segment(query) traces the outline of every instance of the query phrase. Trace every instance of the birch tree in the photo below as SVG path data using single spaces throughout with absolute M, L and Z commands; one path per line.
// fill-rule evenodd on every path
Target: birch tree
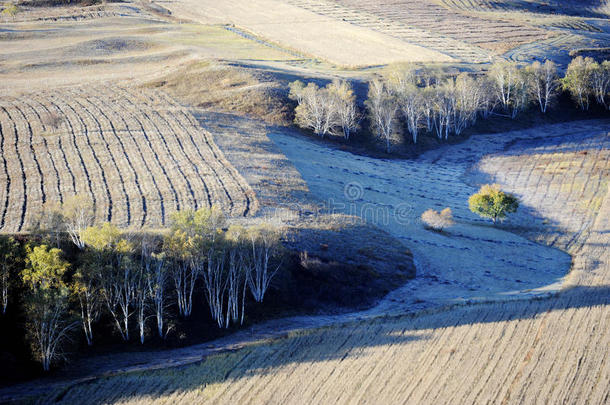
M 226 240 L 228 252 L 227 293 L 228 293 L 227 306 L 227 312 L 225 326 L 228 327 L 230 322 L 243 324 L 245 313 L 245 302 L 249 267 L 250 263 L 248 252 L 247 239 L 247 232 L 243 227 L 234 225 L 228 229 L 226 236 Z
M 425 119 L 426 127 L 427 131 L 431 132 L 433 129 L 434 102 L 436 94 L 436 89 L 432 86 L 427 86 L 422 89 L 421 109 L 423 116 L 424 121 Z
M 489 118 L 493 112 L 497 105 L 497 99 L 495 96 L 495 87 L 491 80 L 486 76 L 478 77 L 477 80 L 481 93 L 481 102 L 480 115 L 485 119 Z
M 179 311 L 182 316 L 186 317 L 190 316 L 192 309 L 192 297 L 197 280 L 204 270 L 207 256 L 214 253 L 215 242 L 221 235 L 220 229 L 225 225 L 225 218 L 219 207 L 214 206 L 209 209 L 204 207 L 196 211 L 192 210 L 177 211 L 171 216 L 172 228 L 164 242 L 164 249 L 172 260 L 172 276 L 177 296 Z
M 535 99 L 539 106 L 542 113 L 546 113 L 550 105 L 556 98 L 559 86 L 559 79 L 556 64 L 550 60 L 546 60 L 544 64 L 536 61 L 525 69 L 527 73 L 533 98 Z
M 295 109 L 295 122 L 299 127 L 309 129 L 322 138 L 332 132 L 334 128 L 338 126 L 338 122 L 336 114 L 335 97 L 331 97 L 327 88 L 320 88 L 314 83 L 309 83 L 304 87 L 295 84 L 291 90 L 291 96 L 299 103 Z
M 583 111 L 588 110 L 590 97 L 594 94 L 593 84 L 592 79 L 595 63 L 593 59 L 589 57 L 585 58 L 578 56 L 571 61 L 561 82 L 563 89 L 569 92 L 576 103 Z
M 107 309 L 113 318 L 117 330 L 124 341 L 128 341 L 130 337 L 129 323 L 133 310 L 135 295 L 139 280 L 137 268 L 134 264 L 132 258 L 134 251 L 133 243 L 122 235 L 119 229 L 109 223 L 104 223 L 103 225 L 90 227 L 83 232 L 83 239 L 86 245 L 97 259 L 98 266 L 96 272 L 101 293 Z
M 454 82 L 448 81 L 443 85 L 434 87 L 435 91 L 432 98 L 433 108 L 433 124 L 436 134 L 439 139 L 447 139 L 451 130 L 455 109 L 455 93 Z
M 140 343 L 144 344 L 146 332 L 146 322 L 148 318 L 149 300 L 149 296 L 147 286 L 148 273 L 146 272 L 151 269 L 143 265 L 145 263 L 140 263 L 140 267 L 134 264 L 133 268 L 134 276 L 134 284 L 133 303 L 139 335 Z
M 225 298 L 225 293 L 227 286 L 227 280 L 225 274 L 225 251 L 222 249 L 210 249 L 207 259 L 207 265 L 202 272 L 202 278 L 204 283 L 205 295 L 212 317 L 217 323 L 219 327 L 223 327 L 224 323 L 223 313 Z
M 2 304 L 2 315 L 6 314 L 8 306 L 10 282 L 11 282 L 11 273 L 15 270 L 20 258 L 20 249 L 18 244 L 13 237 L 11 237 L 0 235 L 0 284 Z
M 28 332 L 36 354 L 42 364 L 43 370 L 49 371 L 53 361 L 63 357 L 63 348 L 71 333 L 78 323 L 73 321 L 70 315 L 68 306 L 69 290 L 64 281 L 65 274 L 70 264 L 61 258 L 61 250 L 43 245 L 26 248 L 26 266 L 22 273 L 22 279 L 28 290 L 25 307 L 28 325 Z
M 386 70 L 384 75 L 387 79 L 388 85 L 392 88 L 394 92 L 399 93 L 409 87 L 417 85 L 417 71 L 415 65 L 408 63 L 397 63 L 389 66 Z
M 94 208 L 92 203 L 87 199 L 80 195 L 75 195 L 66 199 L 62 206 L 62 215 L 65 221 L 65 228 L 73 243 L 81 250 L 85 249 L 85 244 L 82 238 L 83 231 L 94 224 Z
M 186 232 L 176 229 L 167 235 L 164 241 L 164 254 L 169 263 L 171 276 L 173 283 L 179 315 L 183 317 L 190 316 L 192 309 L 192 297 L 194 289 L 200 270 L 200 266 L 193 266 L 194 261 L 193 256 L 195 253 L 192 248 L 192 237 L 189 237 Z
M 411 135 L 414 144 L 417 143 L 420 122 L 423 116 L 422 103 L 422 97 L 420 89 L 413 84 L 402 88 L 398 95 L 400 109 L 407 124 L 408 131 Z
M 96 259 L 98 255 L 93 255 L 93 257 L 85 258 L 85 262 L 74 275 L 71 287 L 72 293 L 78 302 L 80 310 L 80 319 L 88 346 L 93 345 L 93 324 L 99 319 L 101 312 L 101 292 L 99 286 L 98 278 L 96 272 L 98 268 L 98 264 L 91 261 Z
M 395 97 L 385 83 L 377 79 L 369 82 L 368 100 L 364 103 L 367 107 L 372 129 L 378 138 L 381 138 L 385 143 L 387 153 L 390 153 L 392 142 L 395 136 L 396 118 L 398 108 L 398 104 Z
M 527 76 L 523 70 L 518 70 L 517 75 L 515 79 L 515 84 L 512 97 L 510 108 L 510 115 L 512 119 L 515 119 L 520 112 L 525 110 L 529 105 L 531 100 L 531 95 L 530 84 L 528 80 Z
M 249 246 L 251 254 L 250 259 L 250 268 L 247 274 L 247 280 L 249 288 L 256 302 L 263 302 L 264 296 L 269 287 L 272 280 L 280 268 L 280 264 L 273 266 L 270 260 L 279 254 L 280 244 L 280 234 L 278 230 L 269 225 L 264 224 L 253 227 L 248 230 L 248 236 Z
M 462 133 L 469 125 L 473 125 L 476 121 L 479 110 L 483 108 L 485 94 L 484 89 L 476 80 L 466 73 L 462 73 L 455 78 L 454 93 L 455 98 L 454 121 L 454 132 L 458 135 Z
M 331 107 L 334 108 L 334 116 L 330 118 L 341 130 L 342 135 L 345 140 L 349 140 L 351 134 L 359 129 L 360 115 L 356 103 L 356 97 L 350 83 L 344 80 L 336 80 L 327 86 L 328 94 L 334 99 L 331 104 Z
M 145 238 L 142 243 L 142 264 L 146 278 L 146 284 L 145 289 L 152 302 L 152 306 L 156 322 L 158 336 L 164 340 L 171 329 L 166 324 L 167 296 L 166 291 L 169 278 L 169 273 L 166 261 L 166 255 L 162 252 L 157 252 L 159 248 L 157 243 L 149 238 Z
M 598 103 L 608 109 L 610 109 L 610 61 L 606 60 L 600 64 L 595 63 L 593 66 L 591 79 L 592 81 L 593 93 Z
M 515 93 L 519 80 L 519 70 L 515 62 L 497 62 L 489 70 L 488 75 L 493 86 L 495 96 L 498 102 L 503 108 L 505 112 L 510 112 L 515 100 Z

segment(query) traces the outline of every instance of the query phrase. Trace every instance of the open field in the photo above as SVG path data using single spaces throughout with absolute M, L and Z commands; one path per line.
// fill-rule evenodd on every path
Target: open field
M 217 205 L 233 216 L 253 215 L 257 208 L 256 199 L 246 183 L 225 159 L 207 133 L 199 128 L 189 112 L 159 93 L 141 90 L 135 91 L 117 86 L 85 88 L 67 88 L 51 93 L 31 94 L 12 99 L 4 98 L 0 104 L 0 128 L 3 170 L 0 180 L 5 185 L 0 196 L 1 204 L 0 230 L 7 232 L 20 232 L 28 229 L 42 213 L 45 204 L 59 204 L 73 194 L 85 195 L 94 203 L 96 220 L 112 222 L 120 226 L 163 226 L 170 213 L 177 210 Z M 49 127 L 52 117 L 56 118 L 55 128 Z
M 471 137 L 434 142 L 435 148 L 409 160 L 366 150 L 367 143 L 314 138 L 293 127 L 294 105 L 287 97 L 287 84 L 298 79 L 324 84 L 335 78 L 353 80 L 359 108 L 369 81 L 390 63 L 410 61 L 478 73 L 499 59 L 527 62 L 549 58 L 564 68 L 573 54 L 610 47 L 610 3 L 599 0 L 379 0 L 161 0 L 149 2 L 130 1 L 89 6 L 25 7 L 15 17 L 0 16 L 0 234 L 20 233 L 21 241 L 49 208 L 79 193 L 94 203 L 96 223 L 109 221 L 124 229 L 162 228 L 173 211 L 217 205 L 237 224 L 267 223 L 281 227 L 286 265 L 273 281 L 265 307 L 247 299 L 250 319 L 224 334 L 177 329 L 167 342 L 148 332 L 146 344 L 119 342 L 98 323 L 107 340 L 88 350 L 82 337 L 71 348 L 74 361 L 43 377 L 11 386 L 0 380 L 0 402 L 13 399 L 43 403 L 143 404 L 154 403 L 371 403 L 490 403 L 609 404 L 610 396 L 610 119 L 564 122 L 521 130 L 490 134 L 473 127 Z M 496 226 L 468 209 L 468 197 L 485 183 L 497 183 L 520 199 L 519 211 Z M 425 228 L 419 217 L 425 210 L 451 208 L 456 224 L 439 232 Z M 201 284 L 195 288 L 198 310 L 206 311 Z M 2 348 L 0 361 L 16 364 L 9 349 Z M 293 299 L 287 312 L 278 309 L 286 295 Z M 560 120 L 549 113 L 537 123 Z M 501 127 L 513 128 L 507 116 Z M 529 110 L 519 128 L 527 127 Z M 368 129 L 355 136 L 369 137 Z
M 424 62 L 448 62 L 453 61 L 452 57 L 435 50 L 402 41 L 389 35 L 339 19 L 332 15 L 321 15 L 307 9 L 283 1 L 275 0 L 235 1 L 230 3 L 211 1 L 178 0 L 158 3 L 171 10 L 175 15 L 203 23 L 226 24 L 234 24 L 274 42 L 307 55 L 323 59 L 342 66 L 362 66 L 384 64 L 404 60 L 406 56 L 413 61 Z
M 399 59 L 420 62 L 487 63 L 497 58 L 507 57 L 521 61 L 549 58 L 565 63 L 567 52 L 588 44 L 603 47 L 608 45 L 610 40 L 605 15 L 597 12 L 589 13 L 586 19 L 578 15 L 556 15 L 550 10 L 539 13 L 535 4 L 502 2 L 485 2 L 457 8 L 454 3 L 410 0 L 372 2 L 356 0 L 275 0 L 232 2 L 231 6 L 216 2 L 192 2 L 181 0 L 158 3 L 180 16 L 201 22 L 230 23 L 242 27 L 263 37 L 304 53 L 342 66 L 364 66 L 392 62 L 400 54 Z M 377 47 L 378 41 L 383 41 L 382 53 Z M 569 35 L 576 36 L 578 40 L 565 38 Z M 263 10 L 275 10 L 272 15 Z
M 420 164 L 435 160 L 442 168 L 457 164 L 468 154 L 484 158 L 466 178 L 473 180 L 487 174 L 501 181 L 507 171 L 506 186 L 514 188 L 528 203 L 529 208 L 552 215 L 565 227 L 565 236 L 581 236 L 578 243 L 570 243 L 573 238 L 556 239 L 549 233 L 550 240 L 574 253 L 574 268 L 568 284 L 559 294 L 547 298 L 460 305 L 407 316 L 381 317 L 313 330 L 294 332 L 279 340 L 252 344 L 233 352 L 212 356 L 197 364 L 181 368 L 124 375 L 102 379 L 60 391 L 60 399 L 66 403 L 79 402 L 84 398 L 95 403 L 186 403 L 199 402 L 290 403 L 315 402 L 401 403 L 418 402 L 451 403 L 576 402 L 585 397 L 589 403 L 605 403 L 610 395 L 609 335 L 607 326 L 610 321 L 609 302 L 610 257 L 607 252 L 610 202 L 608 195 L 608 135 L 600 126 L 608 126 L 607 121 L 551 126 L 536 130 L 477 137 L 467 142 L 451 155 L 441 150 L 422 156 Z M 567 223 L 561 213 L 565 206 L 579 201 L 598 208 L 575 210 Z M 554 167 L 537 171 L 533 157 L 552 159 Z M 316 193 L 327 193 L 323 178 L 310 185 Z M 514 176 L 528 177 L 524 187 L 514 187 Z M 561 196 L 542 202 L 535 197 L 556 192 Z M 335 151 L 334 162 L 341 165 L 348 163 Z M 282 137 L 279 145 L 285 150 L 291 138 Z M 528 253 L 519 248 L 520 256 L 532 260 Z M 561 134 L 569 134 L 565 144 L 559 142 Z M 556 262 L 547 262 L 548 270 L 556 267 Z M 446 238 L 453 241 L 461 236 L 450 234 Z M 302 149 L 303 141 L 291 139 Z M 383 313 L 391 313 L 382 301 Z M 320 147 L 310 144 L 308 154 L 313 150 Z M 532 226 L 540 231 L 540 222 Z M 44 400 L 57 399 L 54 394 Z M 379 161 L 383 165 L 396 163 Z M 394 293 L 388 299 L 398 299 Z M 467 166 L 477 163 L 474 158 Z

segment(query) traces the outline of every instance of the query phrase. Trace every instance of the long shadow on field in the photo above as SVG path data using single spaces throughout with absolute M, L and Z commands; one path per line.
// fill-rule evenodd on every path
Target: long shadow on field
M 146 403 L 153 399 L 169 394 L 180 396 L 194 390 L 200 390 L 209 385 L 277 372 L 277 368 L 296 366 L 301 363 L 314 363 L 324 361 L 339 361 L 367 356 L 367 349 L 380 346 L 406 345 L 413 341 L 426 338 L 425 334 L 415 335 L 396 325 L 378 321 L 371 324 L 358 323 L 298 333 L 292 336 L 269 343 L 261 342 L 245 348 L 210 357 L 197 364 L 176 368 L 125 375 L 101 379 L 71 387 L 42 402 L 77 403 L 86 397 L 89 404 L 106 403 L 119 403 L 137 399 L 141 403 Z M 121 378 L 119 390 L 116 386 L 117 378 Z
M 511 321 L 541 317 L 550 312 L 574 308 L 610 305 L 610 286 L 598 287 L 576 287 L 565 291 L 557 297 L 525 301 L 481 304 L 457 307 L 417 316 L 405 316 L 359 321 L 347 324 L 299 333 L 268 343 L 263 342 L 216 356 L 211 356 L 199 363 L 183 367 L 117 376 L 74 386 L 47 400 L 71 404 L 88 397 L 88 403 L 119 403 L 136 400 L 143 404 L 153 399 L 171 395 L 177 398 L 193 393 L 213 384 L 228 383 L 220 388 L 215 387 L 210 395 L 218 390 L 232 390 L 231 383 L 243 378 L 260 377 L 270 374 L 284 375 L 293 373 L 299 365 L 324 361 L 328 370 L 333 370 L 338 362 L 353 359 L 370 357 L 370 361 L 378 361 L 379 351 L 372 355 L 370 349 L 384 347 L 384 352 L 388 352 L 415 341 L 429 338 L 429 330 L 482 323 Z M 308 380 L 304 377 L 303 384 L 297 389 L 307 389 Z M 387 367 L 392 367 L 393 356 L 388 356 Z M 205 391 L 196 398 L 207 398 Z M 304 372 L 302 367 L 297 372 Z

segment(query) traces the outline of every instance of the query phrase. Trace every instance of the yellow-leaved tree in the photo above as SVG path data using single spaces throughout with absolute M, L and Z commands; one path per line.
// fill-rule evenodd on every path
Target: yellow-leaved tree
M 516 212 L 519 206 L 519 202 L 517 197 L 501 190 L 499 185 L 495 184 L 483 185 L 480 189 L 478 193 L 472 195 L 468 200 L 470 210 L 482 217 L 488 218 L 492 219 L 494 224 L 499 220 L 506 218 L 507 214 Z
M 70 314 L 68 304 L 69 290 L 64 281 L 65 274 L 69 267 L 69 263 L 62 258 L 62 250 L 55 248 L 50 248 L 46 245 L 26 246 L 26 266 L 22 273 L 22 279 L 28 290 L 25 307 L 28 324 L 28 333 L 34 349 L 45 371 L 49 370 L 52 362 L 63 355 L 62 348 L 70 333 L 78 325 Z

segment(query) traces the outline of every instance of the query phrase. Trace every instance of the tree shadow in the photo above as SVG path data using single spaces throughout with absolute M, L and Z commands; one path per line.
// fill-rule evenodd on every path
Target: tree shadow
M 68 403 L 88 398 L 90 403 L 125 402 L 132 399 L 144 402 L 167 395 L 181 395 L 201 390 L 208 386 L 220 383 L 237 383 L 243 379 L 283 372 L 290 372 L 290 367 L 296 367 L 300 364 L 326 362 L 340 363 L 345 360 L 371 357 L 369 361 L 375 361 L 375 348 L 408 345 L 415 342 L 429 339 L 431 330 L 479 324 L 532 319 L 551 312 L 569 309 L 610 305 L 610 286 L 588 287 L 579 286 L 565 290 L 558 296 L 550 298 L 455 306 L 418 315 L 405 315 L 364 320 L 302 332 L 292 333 L 285 337 L 268 342 L 261 341 L 235 350 L 228 350 L 221 354 L 204 358 L 198 363 L 175 368 L 120 375 L 71 386 L 45 399 L 52 401 Z M 324 367 L 336 367 L 338 364 L 328 364 Z

